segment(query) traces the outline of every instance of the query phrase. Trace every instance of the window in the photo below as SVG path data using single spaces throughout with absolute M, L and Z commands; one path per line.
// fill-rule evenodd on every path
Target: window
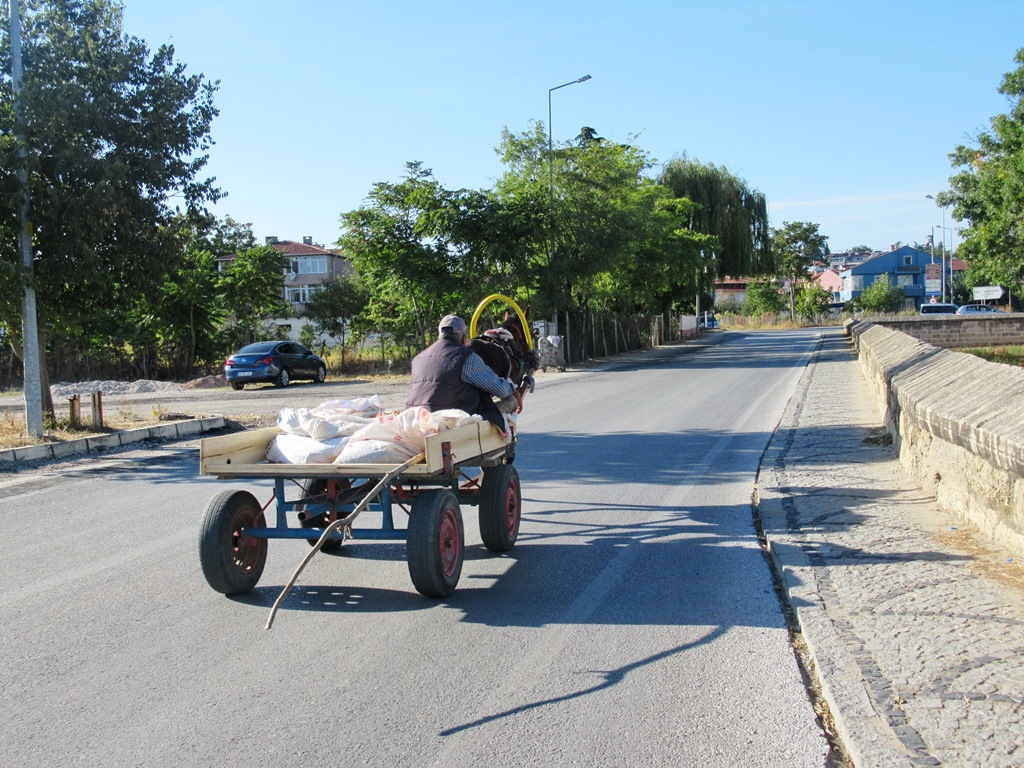
M 327 274 L 327 256 L 304 256 L 302 257 L 295 257 L 290 259 L 289 272 L 296 275 L 323 274 Z
M 306 286 L 286 287 L 286 298 L 289 302 L 303 304 L 309 301 L 310 297 L 324 289 L 322 285 L 308 285 Z
M 903 260 L 904 265 L 909 266 L 913 265 L 913 256 L 911 255 L 904 255 Z
M 902 275 L 897 275 L 897 285 L 901 288 L 908 288 L 913 287 L 914 283 L 914 275 Z

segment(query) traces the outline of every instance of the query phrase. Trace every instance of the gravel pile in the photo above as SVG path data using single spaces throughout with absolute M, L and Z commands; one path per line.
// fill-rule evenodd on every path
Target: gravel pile
M 183 385 L 175 382 L 166 382 L 151 380 L 140 380 L 132 382 L 112 381 L 106 380 L 69 383 L 63 382 L 51 385 L 51 391 L 54 398 L 64 399 L 77 394 L 86 397 L 96 390 L 100 391 L 106 396 L 139 394 L 164 392 L 169 393 L 180 393 L 184 391 Z

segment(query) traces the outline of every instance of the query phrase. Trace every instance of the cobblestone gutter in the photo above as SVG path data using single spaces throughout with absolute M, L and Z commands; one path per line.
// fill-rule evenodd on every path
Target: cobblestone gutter
M 989 362 L 968 354 L 937 347 L 901 332 L 872 323 L 853 321 L 846 326 L 855 343 L 861 364 L 892 437 L 904 470 L 923 488 L 934 493 L 939 506 L 972 523 L 995 542 L 1024 558 L 1024 369 Z

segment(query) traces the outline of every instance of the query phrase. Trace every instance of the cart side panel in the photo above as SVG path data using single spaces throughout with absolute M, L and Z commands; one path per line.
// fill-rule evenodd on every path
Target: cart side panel
M 221 474 L 220 470 L 231 469 L 236 471 L 242 467 L 266 463 L 266 451 L 273 438 L 282 431 L 277 426 L 237 433 L 200 439 L 200 474 Z
M 202 439 L 200 443 L 200 473 L 222 477 L 312 478 L 323 477 L 380 477 L 395 469 L 396 464 L 296 464 L 270 463 L 266 461 L 266 451 L 272 439 L 282 431 L 276 427 L 262 429 Z M 484 421 L 469 424 L 425 437 L 425 460 L 406 469 L 403 475 L 428 477 L 444 472 L 443 443 L 449 443 L 453 466 L 472 465 L 475 459 L 484 455 L 504 452 L 507 444 L 501 432 L 492 423 Z
M 471 463 L 473 459 L 482 455 L 504 449 L 506 445 L 505 439 L 498 427 L 487 421 L 480 421 L 428 436 L 425 441 L 425 450 L 427 465 L 434 471 L 442 471 L 444 466 L 442 451 L 442 444 L 449 443 L 453 465 L 457 465 Z

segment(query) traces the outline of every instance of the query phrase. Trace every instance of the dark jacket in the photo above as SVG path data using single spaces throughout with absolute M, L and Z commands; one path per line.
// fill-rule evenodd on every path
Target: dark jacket
M 443 337 L 413 358 L 406 407 L 423 406 L 432 411 L 448 409 L 458 409 L 468 413 L 480 415 L 504 431 L 505 422 L 491 395 L 462 380 L 462 372 L 468 358 L 475 353 L 470 347 Z
M 480 390 L 462 380 L 462 370 L 466 361 L 473 352 L 469 347 L 443 337 L 412 359 L 410 386 L 406 407 L 425 406 L 432 411 L 452 408 L 478 414 L 480 399 Z

